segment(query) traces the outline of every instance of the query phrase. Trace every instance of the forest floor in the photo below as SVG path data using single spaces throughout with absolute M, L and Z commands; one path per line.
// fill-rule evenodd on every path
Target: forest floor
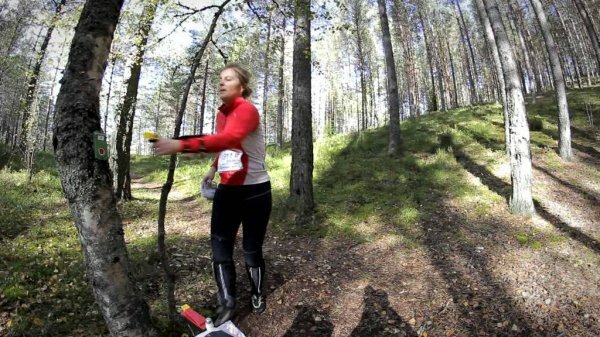
M 585 180 L 590 165 L 600 169 L 600 152 L 595 156 L 575 150 L 575 157 L 565 170 L 556 173 L 547 162 L 536 160 L 534 174 L 537 215 L 525 220 L 509 214 L 506 204 L 501 203 L 484 214 L 475 215 L 457 201 L 450 199 L 440 201 L 422 222 L 423 246 L 405 246 L 391 235 L 382 235 L 379 239 L 359 244 L 351 240 L 321 239 L 282 233 L 268 235 L 265 244 L 268 274 L 268 308 L 262 315 L 250 314 L 248 284 L 243 270 L 241 250 L 236 248 L 238 280 L 239 313 L 235 321 L 247 336 L 471 336 L 600 336 L 600 279 L 599 264 L 600 244 L 600 185 Z M 210 277 L 198 281 L 193 278 L 211 269 L 208 236 L 211 213 L 195 199 L 174 192 L 171 196 L 172 205 L 169 234 L 201 237 L 205 254 L 188 254 L 187 244 L 198 246 L 198 241 L 172 247 L 172 255 L 186 278 L 179 293 L 180 300 L 190 300 L 201 312 L 214 307 L 214 287 Z M 508 184 L 480 166 L 463 158 L 459 160 L 472 184 L 483 185 L 503 196 L 509 193 Z M 398 230 L 383 222 L 368 224 L 382 234 Z M 134 188 L 160 192 L 159 186 L 138 180 Z
M 235 247 L 239 308 L 235 322 L 248 337 L 443 336 L 600 336 L 600 131 L 600 87 L 570 91 L 574 160 L 564 161 L 558 157 L 555 104 L 549 94 L 528 105 L 533 163 L 533 194 L 537 213 L 530 217 L 511 216 L 508 205 L 511 192 L 509 164 L 503 149 L 502 111 L 498 105 L 477 106 L 412 118 L 401 123 L 404 153 L 391 159 L 386 153 L 387 128 L 380 128 L 353 135 L 329 137 L 316 144 L 314 180 L 316 211 L 313 224 L 298 225 L 287 201 L 290 161 L 289 149 L 269 148 L 268 163 L 273 186 L 274 206 L 264 247 L 267 270 L 267 310 L 259 315 L 250 313 L 248 281 L 244 271 L 241 247 Z M 55 169 L 40 170 L 29 182 L 26 172 L 0 174 L 0 236 L 3 248 L 0 252 L 0 336 L 107 336 L 105 324 L 95 305 L 86 274 L 78 238 Z M 178 165 L 165 220 L 168 253 L 176 278 L 176 304 L 188 304 L 205 315 L 214 315 L 216 289 L 212 275 L 209 233 L 211 203 L 198 195 L 200 180 L 211 160 L 182 156 Z M 132 162 L 134 200 L 119 204 L 133 275 L 151 309 L 153 319 L 163 335 L 168 335 L 166 298 L 162 268 L 156 250 L 156 222 L 161 189 L 166 176 L 167 157 L 139 157 Z M 593 113 L 593 124 L 586 118 Z M 181 331 L 170 336 L 183 336 Z
M 307 235 L 321 227 L 335 224 L 327 206 L 317 207 L 316 227 L 305 231 L 294 227 L 293 214 L 276 213 L 264 247 L 267 264 L 267 311 L 260 315 L 250 313 L 248 281 L 244 273 L 241 247 L 236 248 L 239 308 L 235 322 L 249 336 L 355 336 L 360 337 L 383 336 L 600 336 L 600 142 L 597 134 L 590 133 L 584 142 L 574 138 L 574 159 L 565 163 L 556 156 L 556 147 L 544 145 L 540 137 L 532 137 L 535 215 L 527 218 L 510 215 L 507 203 L 511 193 L 508 162 L 496 157 L 502 146 L 477 136 L 476 131 L 464 129 L 463 133 L 478 140 L 476 146 L 454 140 L 447 151 L 414 151 L 415 175 L 423 175 L 414 185 L 439 180 L 444 182 L 429 184 L 418 199 L 418 215 L 410 227 L 385 216 L 368 216 L 354 224 L 355 236 L 342 233 Z M 195 238 L 170 248 L 182 273 L 177 298 L 210 315 L 214 309 L 215 287 L 210 275 L 209 231 L 210 207 L 206 200 L 172 195 L 170 235 Z M 404 179 L 392 172 L 381 179 L 374 179 L 368 169 L 355 172 L 350 169 L 332 180 L 348 175 L 350 180 L 368 180 L 384 189 L 384 184 L 402 184 Z M 346 195 L 336 204 L 330 200 L 329 210 L 339 208 L 357 209 L 374 200 Z M 135 188 L 159 192 L 158 186 L 139 181 Z M 470 193 L 459 193 L 441 186 L 463 184 Z M 496 154 L 495 160 L 482 155 L 490 151 Z M 402 212 L 399 197 L 395 206 Z M 484 121 L 488 115 L 480 113 Z

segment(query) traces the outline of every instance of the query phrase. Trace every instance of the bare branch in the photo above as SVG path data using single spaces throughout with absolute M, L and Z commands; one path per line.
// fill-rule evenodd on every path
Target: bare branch
M 266 18 L 265 17 L 261 16 L 252 5 L 252 1 L 251 0 L 246 2 L 248 6 L 248 7 L 259 20 L 262 21 Z
M 214 8 L 215 9 L 219 9 L 220 7 L 221 6 L 213 5 L 207 6 L 199 9 L 193 8 L 182 4 L 178 2 L 177 5 L 187 10 L 188 10 L 188 12 L 175 15 L 175 17 L 187 15 L 194 15 L 203 11 Z
M 224 60 L 224 64 L 227 64 L 228 60 L 228 56 L 220 49 L 212 37 L 211 38 L 211 42 L 213 45 L 217 50 L 223 59 Z
M 153 43 L 147 48 L 150 48 L 160 43 L 172 34 L 185 23 L 188 19 L 197 14 L 206 10 L 213 9 L 221 9 L 221 6 L 215 5 L 206 6 L 202 8 L 198 9 L 187 6 L 182 4 L 178 2 L 177 5 L 189 11 L 184 13 L 174 15 L 174 17 L 183 17 L 183 19 L 168 33 L 164 36 L 155 40 L 157 41 Z
M 185 23 L 188 19 L 192 17 L 192 15 L 189 15 L 182 20 L 168 33 L 164 36 L 156 40 L 157 41 L 148 46 L 148 50 L 149 49 L 158 44 L 161 43 L 161 42 L 172 34 Z

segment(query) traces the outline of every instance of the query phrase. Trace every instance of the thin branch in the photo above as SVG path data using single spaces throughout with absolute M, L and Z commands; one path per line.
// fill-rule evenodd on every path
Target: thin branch
M 252 5 L 252 1 L 248 1 L 246 2 L 248 6 L 248 7 L 259 20 L 262 21 L 266 18 L 262 16 L 261 16 Z
M 222 6 L 214 5 L 206 6 L 200 9 L 192 8 L 188 6 L 178 3 L 179 6 L 189 11 L 189 12 L 174 15 L 174 17 L 184 17 L 171 31 L 164 36 L 156 40 L 157 41 L 148 46 L 148 49 L 160 43 L 172 34 L 185 23 L 188 19 L 197 14 L 206 10 L 211 9 L 220 9 Z
M 176 14 L 175 17 L 187 15 L 193 15 L 198 13 L 212 8 L 218 9 L 221 7 L 216 5 L 211 5 L 204 7 L 200 9 L 192 8 L 188 6 L 178 3 L 178 7 L 179 6 L 189 11 L 189 12 L 186 13 Z
M 158 44 L 175 32 L 178 28 L 182 26 L 184 22 L 188 20 L 193 15 L 188 15 L 187 17 L 182 20 L 168 33 L 164 36 L 156 40 L 157 41 L 153 43 L 148 46 L 148 50 L 149 49 Z
M 285 16 L 286 16 L 290 13 L 286 13 L 284 8 L 282 8 L 283 6 L 279 4 L 276 0 L 272 0 L 272 1 L 276 6 L 280 13 L 281 14 Z
M 217 50 L 223 59 L 225 64 L 227 64 L 228 60 L 228 56 L 221 50 L 212 37 L 211 38 L 211 42 L 213 45 Z

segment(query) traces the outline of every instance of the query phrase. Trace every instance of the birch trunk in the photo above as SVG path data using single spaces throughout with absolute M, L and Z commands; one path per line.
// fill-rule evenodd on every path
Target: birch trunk
M 151 324 L 149 310 L 134 284 L 125 242 L 121 218 L 116 207 L 116 200 L 113 193 L 111 174 L 107 161 L 95 160 L 91 133 L 100 129 L 99 95 L 107 59 L 123 1 L 98 0 L 86 2 L 80 17 L 71 46 L 69 58 L 56 104 L 57 118 L 55 123 L 53 144 L 63 189 L 73 215 L 84 254 L 85 267 L 97 303 L 112 336 L 157 336 Z

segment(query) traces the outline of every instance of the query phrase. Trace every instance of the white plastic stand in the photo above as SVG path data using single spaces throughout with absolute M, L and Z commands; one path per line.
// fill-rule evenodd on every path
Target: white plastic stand
M 223 335 L 214 332 L 223 332 L 227 334 L 232 337 L 246 337 L 244 333 L 239 330 L 230 320 L 226 322 L 217 327 L 212 326 L 212 321 L 209 323 L 207 318 L 207 330 L 195 336 L 196 337 L 204 337 L 219 336 Z

